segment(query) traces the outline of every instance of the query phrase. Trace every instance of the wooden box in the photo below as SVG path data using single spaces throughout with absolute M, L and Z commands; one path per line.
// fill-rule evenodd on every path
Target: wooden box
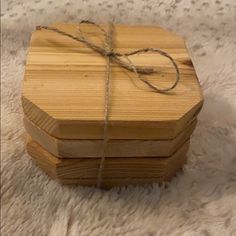
M 81 43 L 57 33 L 42 29 L 33 32 L 30 43 L 26 65 L 22 97 L 22 103 L 25 116 L 24 122 L 27 131 L 33 139 L 29 141 L 27 149 L 35 162 L 50 175 L 64 183 L 77 183 L 85 185 L 93 185 L 96 181 L 96 173 L 101 155 L 104 119 L 104 102 L 106 71 L 106 59 Z M 186 153 L 190 136 L 195 127 L 198 114 L 203 104 L 203 97 L 193 65 L 183 39 L 177 35 L 155 26 L 139 26 L 115 25 L 114 50 L 123 53 L 142 48 L 151 47 L 158 48 L 170 54 L 177 64 L 180 72 L 180 81 L 175 89 L 167 93 L 155 93 L 136 77 L 137 75 L 113 63 L 111 65 L 111 79 L 110 110 L 108 128 L 109 141 L 104 173 L 104 186 L 113 186 L 134 183 L 158 182 L 169 179 L 182 165 L 186 159 Z M 154 53 L 146 53 L 130 56 L 133 65 L 158 69 L 158 73 L 146 76 L 148 80 L 163 88 L 172 84 L 176 76 L 171 64 L 166 58 Z M 82 25 L 81 27 L 86 36 L 94 43 L 99 46 L 103 46 L 103 36 L 93 25 Z M 76 24 L 57 24 L 53 26 L 75 36 L 79 33 Z M 106 25 L 101 26 L 106 29 Z

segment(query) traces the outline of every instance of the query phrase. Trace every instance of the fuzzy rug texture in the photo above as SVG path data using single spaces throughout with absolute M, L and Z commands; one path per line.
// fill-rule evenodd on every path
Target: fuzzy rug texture
M 2 5 L 2 115 L 2 150 L 1 169 L 2 177 L 1 226 L 2 236 L 27 236 L 31 235 L 44 236 L 85 236 L 112 235 L 157 236 L 161 235 L 180 236 L 200 235 L 205 236 L 223 236 L 236 235 L 236 0 L 168 0 L 164 1 L 144 0 L 119 0 L 115 1 L 101 0 L 60 0 L 56 1 L 48 0 L 3 0 Z M 195 65 L 205 98 L 205 104 L 199 116 L 199 123 L 192 137 L 190 149 L 188 153 L 188 162 L 181 173 L 169 184 L 168 188 L 163 188 L 155 184 L 143 186 L 132 186 L 102 191 L 93 188 L 62 186 L 52 180 L 33 165 L 25 150 L 25 133 L 22 122 L 21 89 L 27 49 L 31 33 L 37 25 L 58 22 L 77 22 L 82 19 L 88 19 L 101 23 L 107 22 L 114 15 L 117 23 L 134 24 L 156 24 L 173 31 L 185 38 L 193 53 Z

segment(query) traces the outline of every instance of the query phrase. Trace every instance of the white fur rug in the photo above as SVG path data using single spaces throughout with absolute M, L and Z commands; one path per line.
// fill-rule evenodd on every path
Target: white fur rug
M 154 236 L 158 235 L 185 236 L 196 235 L 211 236 L 221 236 L 236 235 L 236 22 L 236 2 L 232 0 L 168 0 L 164 1 L 144 0 L 119 0 L 115 1 L 101 0 L 62 0 L 58 1 L 46 0 L 5 0 L 2 4 L 2 32 L 3 36 L 2 51 L 2 158 L 1 162 L 2 178 L 2 236 L 24 235 L 76 236 L 115 235 Z M 168 188 L 159 188 L 156 184 L 140 187 L 127 187 L 113 189 L 105 192 L 91 188 L 61 186 L 49 178 L 36 167 L 32 163 L 25 151 L 24 143 L 25 135 L 22 123 L 22 113 L 20 95 L 27 47 L 31 33 L 37 25 L 58 22 L 76 22 L 82 19 L 91 19 L 99 23 L 107 21 L 114 14 L 118 23 L 158 24 L 183 36 L 191 47 L 195 60 L 195 66 L 205 95 L 205 105 L 199 117 L 199 123 L 192 138 L 188 162 L 184 169 L 183 173 L 178 175 L 170 184 Z

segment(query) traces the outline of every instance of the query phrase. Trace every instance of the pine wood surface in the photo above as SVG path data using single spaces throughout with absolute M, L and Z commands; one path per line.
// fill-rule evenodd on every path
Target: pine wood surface
M 187 140 L 188 140 L 194 129 L 198 120 L 194 119 L 178 136 L 173 139 L 167 140 L 109 140 L 108 145 L 107 157 L 138 157 L 165 156 L 167 157 L 171 155 Z M 101 157 L 102 149 L 102 140 L 84 140 L 76 139 L 78 140 L 60 139 L 54 138 L 38 127 L 25 117 L 24 119 L 24 123 L 26 130 L 31 137 L 45 149 L 52 154 L 57 157 L 64 158 L 92 158 Z
M 67 139 L 101 139 L 103 134 L 104 106 L 104 87 L 106 75 L 106 68 L 105 59 L 82 44 L 59 34 L 43 30 L 33 32 L 31 40 L 27 59 L 23 89 L 22 103 L 25 114 L 29 119 L 52 136 Z M 114 45 L 116 51 L 126 52 L 145 47 L 154 47 L 162 49 L 169 53 L 176 61 L 180 69 L 181 80 L 178 86 L 168 94 L 159 94 L 152 92 L 142 82 L 138 80 L 136 75 L 112 64 L 112 72 L 111 107 L 109 127 L 109 136 L 113 139 L 173 139 L 199 111 L 202 105 L 203 98 L 196 74 L 183 40 L 174 34 L 160 28 L 160 27 L 116 25 Z M 165 86 L 173 82 L 176 73 L 168 60 L 153 53 L 147 53 L 129 57 L 135 65 L 155 67 L 160 73 L 148 77 L 149 80 L 161 86 Z M 93 27 L 87 25 L 82 27 L 89 39 L 98 44 L 102 43 L 101 34 Z M 57 27 L 69 33 L 76 35 L 78 32 L 75 24 L 58 24 Z
M 175 174 L 176 170 L 180 168 L 186 159 L 186 155 L 189 145 L 189 140 L 184 143 L 180 149 L 169 158 L 163 157 L 157 157 L 117 158 L 106 158 L 103 173 L 103 179 L 108 179 L 130 179 L 160 179 L 164 180 L 168 179 Z M 83 158 L 61 159 L 54 156 L 41 147 L 41 146 L 31 139 L 27 143 L 27 151 L 37 165 L 52 177 L 62 180 L 73 179 L 91 179 L 96 180 L 98 168 L 100 162 L 100 158 L 92 158 L 94 159 Z

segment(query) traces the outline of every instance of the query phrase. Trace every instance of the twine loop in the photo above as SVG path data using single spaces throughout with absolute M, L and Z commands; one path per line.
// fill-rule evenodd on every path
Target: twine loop
M 103 143 L 100 163 L 99 165 L 97 177 L 97 187 L 101 187 L 102 179 L 102 175 L 104 167 L 105 158 L 107 157 L 107 148 L 109 140 L 108 133 L 109 112 L 110 104 L 110 90 L 111 68 L 111 62 L 112 62 L 125 69 L 135 73 L 138 79 L 144 83 L 153 91 L 159 93 L 165 93 L 175 88 L 179 82 L 180 76 L 179 69 L 174 59 L 166 52 L 160 49 L 156 48 L 144 48 L 133 51 L 127 53 L 123 53 L 115 52 L 113 45 L 114 26 L 111 22 L 108 26 L 108 31 L 105 30 L 100 26 L 92 21 L 84 20 L 79 23 L 78 30 L 80 34 L 77 36 L 72 35 L 57 28 L 46 26 L 37 26 L 36 29 L 39 30 L 43 29 L 55 32 L 59 34 L 84 44 L 89 48 L 98 53 L 102 56 L 106 58 L 107 69 L 106 72 L 107 74 L 105 82 L 104 122 L 103 131 Z M 175 80 L 173 84 L 166 88 L 160 88 L 146 79 L 141 75 L 150 75 L 159 72 L 153 68 L 137 66 L 133 64 L 129 57 L 130 56 L 148 52 L 157 53 L 162 56 L 168 58 L 172 64 L 176 72 L 176 76 Z M 80 24 L 88 24 L 93 25 L 103 33 L 105 39 L 104 42 L 104 47 L 99 46 L 92 42 L 86 37 L 84 35 L 80 28 Z

